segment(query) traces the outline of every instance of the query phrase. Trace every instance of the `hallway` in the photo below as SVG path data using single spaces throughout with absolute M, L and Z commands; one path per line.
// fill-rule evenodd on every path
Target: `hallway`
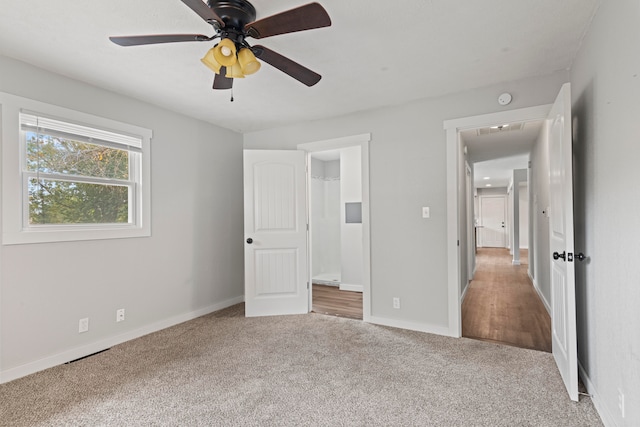
M 464 337 L 501 343 L 529 349 L 551 352 L 551 324 L 550 317 L 527 275 L 527 251 L 520 252 L 522 265 L 514 266 L 511 262 L 512 258 L 507 249 L 497 248 L 478 248 L 475 278 L 471 281 L 462 305 L 462 333 Z

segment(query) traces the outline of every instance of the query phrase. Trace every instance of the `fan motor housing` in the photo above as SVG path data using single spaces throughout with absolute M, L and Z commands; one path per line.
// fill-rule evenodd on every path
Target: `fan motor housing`
M 210 8 L 214 10 L 217 15 L 223 20 L 226 28 L 230 27 L 241 31 L 244 29 L 245 25 L 256 20 L 256 11 L 253 5 L 247 1 L 243 0 L 226 0 L 222 1 L 218 0 L 208 0 L 207 3 Z

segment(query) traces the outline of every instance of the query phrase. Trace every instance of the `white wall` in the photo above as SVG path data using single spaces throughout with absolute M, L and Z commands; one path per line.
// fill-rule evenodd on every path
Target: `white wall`
M 579 359 L 598 410 L 608 426 L 640 426 L 640 263 L 638 259 L 640 252 L 640 169 L 637 162 L 640 157 L 640 27 L 640 3 L 636 0 L 603 1 L 576 57 L 571 73 L 574 124 L 575 250 L 590 256 L 588 261 L 576 264 L 576 280 Z M 624 419 L 619 408 L 619 390 L 624 394 L 626 415 Z
M 548 76 L 506 83 L 443 97 L 420 100 L 403 105 L 345 115 L 331 119 L 308 122 L 286 127 L 244 134 L 244 146 L 248 149 L 295 149 L 297 144 L 368 133 L 373 134 L 370 146 L 371 270 L 371 316 L 403 327 L 440 332 L 449 330 L 447 272 L 447 215 L 457 215 L 453 212 L 447 213 L 446 202 L 446 135 L 443 129 L 444 120 L 477 115 L 505 110 L 496 101 L 499 94 L 508 90 L 515 96 L 508 110 L 552 103 L 567 76 L 565 71 Z M 422 219 L 421 206 L 431 207 L 431 219 Z M 393 309 L 392 297 L 401 297 L 401 309 Z
M 39 69 L 5 57 L 0 57 L 0 91 L 152 129 L 151 160 L 152 237 L 148 238 L 2 246 L 0 284 L 0 374 L 3 381 L 100 350 L 118 342 L 242 300 L 243 290 L 242 193 L 242 139 L 239 134 Z M 78 319 L 90 317 L 90 332 L 78 334 Z M 118 308 L 126 308 L 126 321 L 115 324 L 115 313 Z
M 363 287 L 363 223 L 345 223 L 345 203 L 351 203 L 362 202 L 362 187 L 361 146 L 340 149 L 340 205 L 341 211 L 340 215 L 341 221 L 341 289 Z

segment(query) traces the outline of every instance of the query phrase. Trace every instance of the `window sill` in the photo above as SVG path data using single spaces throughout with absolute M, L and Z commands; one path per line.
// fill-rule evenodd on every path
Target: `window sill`
M 2 245 L 15 245 L 77 241 L 94 240 L 115 239 L 149 237 L 151 234 L 150 227 L 121 227 L 115 226 L 110 228 L 70 227 L 63 227 L 52 229 L 22 230 L 15 232 L 4 232 L 2 236 Z

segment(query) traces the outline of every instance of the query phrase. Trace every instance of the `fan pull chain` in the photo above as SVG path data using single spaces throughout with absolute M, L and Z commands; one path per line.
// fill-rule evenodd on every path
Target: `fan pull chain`
M 233 88 L 231 88 L 231 93 L 230 102 L 234 102 L 233 92 Z

